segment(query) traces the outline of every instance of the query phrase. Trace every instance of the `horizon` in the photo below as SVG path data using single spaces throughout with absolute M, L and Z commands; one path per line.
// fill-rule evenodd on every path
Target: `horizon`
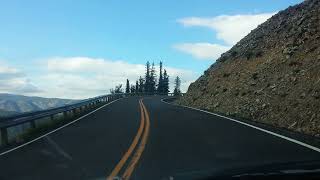
M 132 83 L 144 74 L 144 66 L 147 60 L 155 62 L 157 71 L 159 61 L 163 61 L 170 77 L 171 91 L 174 77 L 179 76 L 182 82 L 181 87 L 185 93 L 190 83 L 196 80 L 218 58 L 252 30 L 276 13 L 288 7 L 303 2 L 299 0 L 271 1 L 248 2 L 241 0 L 237 0 L 230 3 L 221 0 L 213 1 L 207 0 L 179 2 L 163 1 L 151 2 L 142 0 L 133 2 L 127 2 L 126 6 L 116 1 L 79 1 L 75 4 L 71 1 L 38 1 L 34 0 L 26 2 L 12 1 L 3 3 L 0 9 L 2 28 L 0 36 L 0 93 L 5 93 L 41 97 L 71 99 L 84 99 L 109 93 L 109 89 L 119 84 L 125 85 L 126 78 Z

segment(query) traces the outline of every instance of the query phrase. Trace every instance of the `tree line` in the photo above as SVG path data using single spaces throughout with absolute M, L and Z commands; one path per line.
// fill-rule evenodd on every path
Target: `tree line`
M 133 84 L 131 84 L 128 78 L 126 81 L 125 93 L 140 94 L 159 94 L 166 95 L 170 92 L 169 89 L 169 76 L 166 69 L 163 68 L 163 63 L 164 62 L 160 61 L 159 66 L 159 72 L 158 76 L 155 68 L 155 64 L 153 62 L 151 65 L 149 61 L 147 61 L 144 76 L 140 76 Z M 178 75 L 175 79 L 175 84 L 174 93 L 175 95 L 179 95 L 181 94 L 180 87 L 181 81 Z M 111 94 L 118 93 L 124 93 L 122 88 L 122 84 L 118 84 L 114 89 L 110 89 Z

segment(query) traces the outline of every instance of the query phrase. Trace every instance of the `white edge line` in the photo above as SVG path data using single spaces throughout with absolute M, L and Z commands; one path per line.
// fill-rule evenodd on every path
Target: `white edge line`
M 0 152 L 0 156 L 7 154 L 13 151 L 23 147 L 32 143 L 36 141 L 53 133 L 70 125 L 74 123 L 91 114 L 105 107 L 106 106 L 107 106 L 121 99 L 123 98 L 121 98 L 116 100 L 115 100 L 104 105 L 93 111 L 89 112 L 89 113 L 82 116 L 77 119 L 70 122 L 62 126 L 47 133 L 32 140 L 18 146 L 8 150 L 1 153 Z
M 320 152 L 320 148 L 315 147 L 300 141 L 284 136 L 268 130 L 258 127 L 252 125 L 241 121 L 237 120 L 221 115 L 207 111 L 191 107 L 187 106 L 174 104 L 163 101 L 166 99 L 172 99 L 170 98 L 163 98 L 165 99 L 161 99 L 161 102 L 175 106 L 178 106 L 187 108 L 199 111 L 213 115 L 227 119 L 241 124 L 247 126 L 264 132 L 278 137 L 286 140 L 300 145 L 318 152 Z

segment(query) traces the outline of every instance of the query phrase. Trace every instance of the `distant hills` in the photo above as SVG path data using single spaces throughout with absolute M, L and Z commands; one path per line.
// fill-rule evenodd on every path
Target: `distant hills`
M 19 114 L 18 112 L 10 111 L 8 111 L 0 109 L 0 117 L 6 117 Z
M 56 98 L 49 98 L 35 97 L 19 95 L 8 94 L 0 93 L 0 117 L 4 117 L 9 116 L 16 114 L 27 112 L 42 110 L 48 109 L 51 108 L 58 107 L 78 102 L 79 100 L 62 99 Z
M 196 81 L 190 85 L 187 93 L 177 103 L 244 118 L 250 119 L 280 127 L 291 129 L 300 132 L 320 137 L 320 26 L 320 0 L 306 0 L 300 4 L 290 7 L 285 10 L 281 11 L 259 26 L 224 54 Z

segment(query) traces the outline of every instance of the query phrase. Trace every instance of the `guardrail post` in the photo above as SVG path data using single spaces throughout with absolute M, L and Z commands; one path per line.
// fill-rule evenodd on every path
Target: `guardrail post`
M 53 121 L 54 119 L 54 115 L 52 115 L 54 114 L 50 115 L 50 120 Z
M 67 111 L 64 111 L 63 113 L 63 117 L 66 118 L 67 116 Z
M 36 125 L 35 120 L 31 120 L 30 122 L 31 128 L 36 128 Z
M 1 137 L 2 145 L 7 145 L 8 143 L 8 137 L 7 128 L 5 127 L 6 128 L 2 128 L 0 129 L 1 133 Z
M 76 109 L 72 109 L 72 113 L 74 117 L 76 113 Z

